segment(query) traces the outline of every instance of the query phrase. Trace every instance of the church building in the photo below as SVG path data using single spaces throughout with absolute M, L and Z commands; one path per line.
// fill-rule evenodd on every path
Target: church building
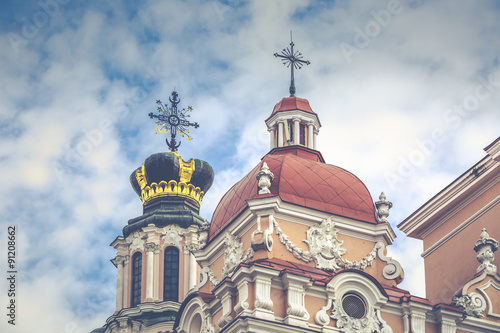
M 307 99 L 296 97 L 292 71 L 292 84 L 289 97 L 282 98 L 272 109 L 265 123 L 270 134 L 269 151 L 254 168 L 224 195 L 209 221 L 199 215 L 200 206 L 214 179 L 214 172 L 207 162 L 196 159 L 184 160 L 177 152 L 175 135 L 191 125 L 177 108 L 176 94 L 171 100 L 173 107 L 159 108 L 158 125 L 171 132 L 170 151 L 151 155 L 130 175 L 130 181 L 143 206 L 143 214 L 128 221 L 122 232 L 110 245 L 116 249 L 116 256 L 112 261 L 117 270 L 115 311 L 101 328 L 95 329 L 92 333 L 170 333 L 263 332 L 424 333 L 500 332 L 500 279 L 494 261 L 494 252 L 498 249 L 500 205 L 500 138 L 486 148 L 487 156 L 401 223 L 398 227 L 409 236 L 423 240 L 426 275 L 427 298 L 418 297 L 399 287 L 404 278 L 403 266 L 387 253 L 396 236 L 388 221 L 392 204 L 382 192 L 375 202 L 365 184 L 351 172 L 327 163 L 316 146 L 321 126 L 320 118 Z M 300 58 L 294 57 L 293 42 L 291 56 L 277 55 L 290 61 L 293 69 Z

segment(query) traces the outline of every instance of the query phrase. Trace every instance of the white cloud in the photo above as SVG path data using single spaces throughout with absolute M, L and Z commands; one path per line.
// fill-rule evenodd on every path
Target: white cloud
M 181 156 L 204 159 L 214 166 L 217 177 L 203 204 L 202 215 L 208 219 L 224 192 L 251 169 L 270 148 L 264 122 L 275 104 L 288 93 L 289 71 L 272 55 L 288 45 L 289 31 L 293 29 L 294 43 L 311 65 L 296 72 L 297 95 L 308 99 L 322 122 L 318 144 L 327 162 L 346 168 L 361 178 L 367 185 L 375 199 L 382 190 L 395 205 L 389 218 L 394 226 L 448 183 L 484 156 L 482 149 L 498 136 L 499 85 L 494 85 L 490 95 L 473 111 L 456 114 L 455 122 L 446 121 L 447 112 L 476 94 L 477 85 L 492 74 L 493 82 L 499 81 L 498 7 L 490 2 L 433 2 L 401 1 L 402 10 L 347 61 L 339 46 L 343 43 L 355 44 L 356 33 L 375 19 L 371 11 L 387 10 L 388 1 L 313 2 L 309 1 L 171 1 L 140 4 L 95 2 L 61 5 L 45 26 L 19 46 L 17 54 L 7 38 L 9 32 L 22 36 L 23 23 L 16 18 L 31 17 L 40 7 L 6 7 L 11 17 L 1 24 L 0 71 L 0 138 L 1 205 L 2 228 L 11 223 L 17 224 L 24 241 L 19 244 L 24 273 L 19 285 L 22 331 L 33 330 L 32 321 L 54 332 L 86 331 L 104 324 L 105 317 L 113 313 L 114 297 L 99 290 L 114 288 L 114 269 L 109 261 L 114 252 L 108 246 L 128 220 L 141 214 L 141 204 L 128 183 L 128 176 L 149 154 L 166 150 L 164 139 L 154 135 L 154 125 L 146 114 L 154 110 L 156 98 L 166 101 L 175 85 L 184 106 L 194 106 L 193 119 L 202 125 L 193 134 L 193 143 L 182 142 Z M 406 272 L 404 287 L 423 297 L 422 268 L 419 243 L 400 235 L 390 253 L 401 260 Z M 392 188 L 384 176 L 388 171 L 397 174 L 402 166 L 438 128 L 446 130 L 446 140 L 437 143 L 430 153 Z M 88 304 L 81 312 L 76 304 Z M 9 327 L 2 320 L 0 330 Z M 89 311 L 98 315 L 89 319 Z

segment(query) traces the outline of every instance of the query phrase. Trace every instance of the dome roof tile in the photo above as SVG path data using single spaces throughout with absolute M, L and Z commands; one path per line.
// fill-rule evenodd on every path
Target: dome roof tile
M 242 179 L 231 188 L 220 201 L 213 215 L 209 232 L 209 240 L 213 239 L 220 232 L 247 207 L 247 200 L 259 197 L 279 196 L 285 202 L 302 206 L 371 223 L 378 223 L 375 214 L 375 208 L 370 193 L 364 184 L 353 174 L 339 167 L 320 162 L 314 151 L 309 152 L 305 151 L 299 156 L 293 150 L 298 148 L 290 147 L 290 155 L 281 151 L 272 151 Z M 274 180 L 270 188 L 271 194 L 263 195 L 258 195 L 258 189 L 256 175 L 261 168 L 263 162 L 266 162 L 269 168 L 274 175 Z M 299 148 L 304 151 L 308 148 Z M 308 152 L 311 158 L 307 158 Z

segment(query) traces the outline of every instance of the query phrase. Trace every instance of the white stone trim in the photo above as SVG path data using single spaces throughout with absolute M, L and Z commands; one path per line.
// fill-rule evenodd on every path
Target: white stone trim
M 376 246 L 378 249 L 377 253 L 379 257 L 382 261 L 388 263 L 383 269 L 383 275 L 385 279 L 391 280 L 399 278 L 403 279 L 403 270 L 401 264 L 396 260 L 391 257 L 385 256 L 384 253 L 385 246 L 382 242 L 378 242 Z
M 235 305 L 234 310 L 237 314 L 241 315 L 243 312 L 247 311 L 249 307 L 249 303 L 247 302 L 249 294 L 249 290 L 248 281 L 246 280 L 242 280 L 237 283 L 238 297 L 239 302 Z
M 462 211 L 465 207 L 477 199 L 485 193 L 499 181 L 500 181 L 500 177 L 498 177 L 496 182 L 488 183 L 482 187 L 472 195 L 458 205 L 454 206 L 452 210 L 439 219 L 427 229 L 422 232 L 420 236 L 424 238 L 426 237 L 442 225 L 448 220 L 458 213 Z
M 331 217 L 326 219 L 318 226 L 311 226 L 307 233 L 307 240 L 303 241 L 309 246 L 309 251 L 303 250 L 288 239 L 288 236 L 284 234 L 276 220 L 274 220 L 274 227 L 279 240 L 286 248 L 289 252 L 293 254 L 296 258 L 306 262 L 314 261 L 317 268 L 331 271 L 335 271 L 340 268 L 353 269 L 358 269 L 362 270 L 371 265 L 376 256 L 376 252 L 378 248 L 385 245 L 381 242 L 376 243 L 374 247 L 365 257 L 358 261 L 350 261 L 341 257 L 346 253 L 347 249 L 341 247 L 343 241 L 339 241 L 337 237 L 338 231 L 335 227 Z
M 378 331 L 382 333 L 392 333 L 392 329 L 387 324 L 381 317 L 380 310 L 381 306 L 387 303 L 387 299 L 373 282 L 366 277 L 352 272 L 345 272 L 337 275 L 328 283 L 327 290 L 332 290 L 334 297 L 332 300 L 332 313 L 331 318 L 336 320 L 336 325 L 340 332 L 345 333 L 370 333 L 374 331 Z M 352 318 L 346 314 L 342 306 L 342 298 L 349 293 L 354 293 L 363 299 L 367 307 L 366 312 L 366 316 L 362 321 L 358 319 Z
M 207 333 L 214 333 L 215 329 L 212 322 L 212 316 L 208 309 L 208 307 L 200 297 L 195 297 L 189 301 L 181 315 L 178 326 L 174 328 L 177 333 L 192 333 L 191 327 L 190 327 L 196 315 L 201 315 L 201 328 L 200 332 Z
M 323 327 L 330 324 L 330 317 L 327 313 L 328 310 L 332 307 L 333 303 L 333 298 L 329 297 L 327 300 L 327 304 L 319 310 L 316 314 L 314 318 L 316 323 L 321 326 Z
M 457 321 L 457 330 L 462 330 L 462 331 L 478 333 L 483 333 L 500 332 L 500 323 L 485 320 L 473 317 L 467 317 L 462 321 Z
M 323 220 L 331 217 L 339 230 L 340 234 L 342 234 L 373 242 L 382 241 L 387 245 L 393 244 L 396 236 L 390 224 L 386 223 L 381 223 L 375 224 L 351 219 L 341 216 L 315 210 L 305 207 L 291 204 L 284 202 L 278 196 L 261 199 L 251 199 L 247 201 L 250 211 L 256 216 L 260 215 L 264 216 L 273 214 L 275 218 L 285 220 L 310 227 L 321 223 Z
M 287 315 L 284 320 L 285 323 L 292 325 L 307 327 L 308 326 L 307 321 L 310 317 L 310 316 L 305 307 L 305 295 L 307 287 L 310 285 L 310 278 L 295 275 L 286 272 L 281 277 L 283 285 L 287 293 L 287 309 L 286 313 Z
M 458 234 L 475 221 L 494 207 L 500 202 L 500 195 L 499 195 L 489 203 L 475 213 L 461 224 L 439 240 L 420 255 L 425 258 L 435 251 L 447 242 L 452 238 Z
M 222 307 L 222 314 L 220 318 L 217 323 L 220 328 L 223 328 L 229 323 L 233 320 L 231 313 L 233 307 L 232 305 L 233 287 L 233 283 L 229 282 L 226 282 L 214 291 L 215 295 L 220 299 Z
M 291 120 L 294 116 L 300 118 L 300 123 L 305 124 L 309 122 L 313 122 L 316 128 L 320 129 L 320 124 L 317 115 L 312 114 L 308 112 L 301 110 L 296 109 L 292 110 L 281 111 L 276 113 L 269 119 L 266 122 L 267 127 L 270 128 L 274 127 L 282 121 Z
M 500 181 L 500 174 L 497 170 L 500 165 L 488 156 L 477 163 L 445 188 L 397 226 L 399 229 L 408 235 L 412 234 L 418 229 L 425 225 L 423 230 L 414 237 L 422 237 L 426 234 L 443 223 L 458 212 L 465 206 L 495 185 Z M 425 226 L 427 224 L 434 219 L 434 216 L 446 209 L 450 211 L 442 217 L 433 222 L 432 225 Z M 471 172 L 478 167 L 485 171 L 476 178 L 471 178 Z M 464 199 L 460 197 L 469 192 L 472 192 Z M 429 232 L 426 228 L 432 228 Z

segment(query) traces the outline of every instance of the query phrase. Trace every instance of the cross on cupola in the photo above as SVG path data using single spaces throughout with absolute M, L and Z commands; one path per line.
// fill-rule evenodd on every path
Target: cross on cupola
M 191 141 L 192 137 L 190 136 L 188 127 L 191 126 L 198 128 L 200 124 L 190 122 L 185 119 L 191 116 L 188 113 L 192 111 L 192 107 L 190 106 L 186 109 L 179 110 L 177 106 L 180 102 L 177 92 L 173 90 L 172 95 L 169 99 L 171 103 L 170 107 L 166 104 L 162 104 L 161 100 L 157 100 L 158 107 L 157 110 L 160 113 L 157 115 L 149 112 L 149 117 L 159 119 L 155 124 L 159 127 L 155 130 L 157 134 L 170 132 L 171 136 L 171 140 L 166 139 L 166 143 L 172 152 L 176 152 L 178 148 L 182 142 L 177 143 L 176 136 L 178 134 L 182 137 L 187 137 L 187 139 Z
M 310 61 L 306 60 L 302 60 L 303 56 L 299 51 L 294 51 L 294 44 L 292 39 L 292 35 L 290 32 L 291 39 L 290 48 L 284 48 L 281 52 L 281 54 L 275 53 L 274 56 L 280 58 L 285 66 L 288 68 L 291 68 L 291 82 L 289 90 L 290 94 L 290 97 L 295 96 L 296 90 L 294 80 L 294 69 L 298 69 L 302 68 L 304 64 L 309 65 Z

